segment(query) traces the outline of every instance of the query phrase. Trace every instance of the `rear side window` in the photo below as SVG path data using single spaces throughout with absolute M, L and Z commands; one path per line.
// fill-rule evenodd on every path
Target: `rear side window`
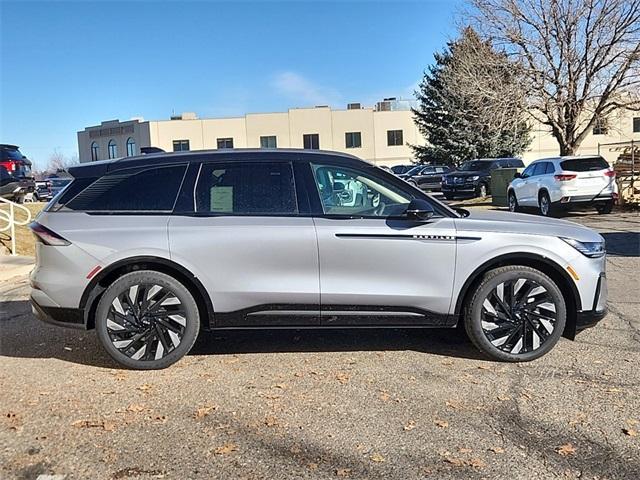
M 601 170 L 609 168 L 609 164 L 601 157 L 593 157 L 589 158 L 580 158 L 565 160 L 560 163 L 560 165 L 563 170 L 579 172 L 594 171 Z
M 551 162 L 547 162 L 546 165 L 546 169 L 545 173 L 547 174 L 551 174 L 555 173 L 555 167 L 553 163 Z
M 200 213 L 251 215 L 285 215 L 298 213 L 293 173 L 291 164 L 283 162 L 262 163 L 211 163 L 202 165 L 196 188 L 196 211 Z
M 186 170 L 186 165 L 170 165 L 150 168 L 119 171 L 100 177 L 67 201 L 64 206 L 69 209 L 92 212 L 169 212 L 173 210 L 174 204 Z M 70 193 L 77 181 L 71 185 L 65 194 Z

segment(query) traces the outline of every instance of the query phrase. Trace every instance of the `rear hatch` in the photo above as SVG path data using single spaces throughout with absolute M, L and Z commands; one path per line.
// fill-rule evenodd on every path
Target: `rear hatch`
M 20 151 L 17 146 L 9 145 L 0 145 L 0 166 L 4 167 L 9 174 L 17 178 L 32 178 L 32 173 L 31 169 L 32 163 Z
M 587 157 L 583 158 L 576 158 L 564 160 L 559 163 L 562 170 L 561 174 L 567 178 L 565 185 L 570 187 L 576 191 L 575 195 L 592 195 L 613 193 L 615 189 L 615 173 L 604 158 L 600 157 Z

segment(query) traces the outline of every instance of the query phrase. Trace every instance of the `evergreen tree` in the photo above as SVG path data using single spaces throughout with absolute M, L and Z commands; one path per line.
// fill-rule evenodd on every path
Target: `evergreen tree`
M 418 128 L 427 140 L 426 146 L 412 146 L 419 161 L 459 165 L 462 161 L 477 158 L 517 156 L 522 153 L 530 143 L 530 127 L 527 122 L 526 97 L 520 81 L 520 69 L 502 53 L 495 51 L 489 43 L 481 40 L 474 30 L 468 27 L 464 29 L 460 38 L 448 44 L 444 52 L 435 54 L 435 63 L 428 68 L 416 94 L 420 106 L 413 110 Z

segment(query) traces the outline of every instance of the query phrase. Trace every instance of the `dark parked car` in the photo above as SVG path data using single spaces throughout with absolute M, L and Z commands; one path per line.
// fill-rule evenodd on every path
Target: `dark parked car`
M 406 173 L 398 176 L 401 178 L 423 190 L 440 190 L 441 188 L 442 177 L 451 171 L 451 167 L 444 165 L 421 165 L 415 167 Z
M 442 177 L 442 191 L 446 199 L 452 199 L 456 197 L 485 197 L 490 194 L 491 174 L 492 171 L 499 168 L 525 168 L 522 160 L 518 158 L 500 158 L 496 159 L 481 159 L 468 161 L 462 164 L 460 168 Z
M 25 195 L 34 191 L 35 187 L 35 182 L 31 172 L 31 162 L 20 152 L 18 147 L 14 145 L 0 144 L 0 196 L 23 204 Z
M 70 184 L 73 179 L 72 177 L 51 177 L 46 180 L 51 183 L 51 194 L 53 198 L 64 188 L 69 184 Z
M 42 181 L 36 181 L 35 184 L 34 198 L 38 201 L 48 202 L 52 197 L 51 182 L 47 180 Z
M 392 166 L 391 169 L 393 174 L 399 175 L 404 174 L 416 166 L 411 164 L 409 165 L 400 165 Z

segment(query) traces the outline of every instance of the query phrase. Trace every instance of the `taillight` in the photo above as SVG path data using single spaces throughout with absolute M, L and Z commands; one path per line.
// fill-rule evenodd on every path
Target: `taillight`
M 616 172 L 612 170 L 608 170 L 604 172 L 604 176 L 612 178 L 616 176 Z
M 575 179 L 577 176 L 577 174 L 558 174 L 554 175 L 554 178 L 559 181 L 569 181 Z
M 56 233 L 40 224 L 34 221 L 29 226 L 36 238 L 36 239 L 40 241 L 46 245 L 53 246 L 67 246 L 71 243 Z
M 4 167 L 6 168 L 8 172 L 14 172 L 16 169 L 16 162 L 11 160 L 2 160 L 4 161 L 0 161 L 0 166 Z

